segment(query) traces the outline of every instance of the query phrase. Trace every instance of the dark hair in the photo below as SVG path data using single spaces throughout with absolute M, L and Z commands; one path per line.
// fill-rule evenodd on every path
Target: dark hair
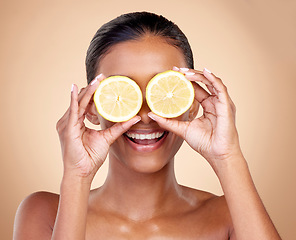
M 168 43 L 180 49 L 183 53 L 187 64 L 189 68 L 194 68 L 193 57 L 192 50 L 186 37 L 177 25 L 162 16 L 147 12 L 135 12 L 133 13 L 124 14 L 103 25 L 96 33 L 93 38 L 87 51 L 86 62 L 87 80 L 89 84 L 94 79 L 100 59 L 106 54 L 110 48 L 116 44 L 130 40 L 136 40 L 145 35 L 150 34 L 163 37 Z

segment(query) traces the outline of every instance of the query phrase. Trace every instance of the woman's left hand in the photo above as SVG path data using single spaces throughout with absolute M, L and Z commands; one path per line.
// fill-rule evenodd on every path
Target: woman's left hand
M 162 127 L 182 137 L 193 149 L 199 153 L 215 168 L 217 164 L 241 153 L 237 130 L 235 124 L 235 106 L 230 97 L 225 86 L 220 79 L 206 69 L 202 71 L 182 69 L 179 72 L 183 72 L 188 80 L 192 81 L 195 91 L 195 99 L 200 103 L 203 108 L 203 114 L 202 116 L 191 121 L 179 121 L 175 119 L 165 119 L 151 112 L 148 115 L 154 120 Z M 210 93 L 209 93 L 195 82 L 200 82 L 205 84 Z

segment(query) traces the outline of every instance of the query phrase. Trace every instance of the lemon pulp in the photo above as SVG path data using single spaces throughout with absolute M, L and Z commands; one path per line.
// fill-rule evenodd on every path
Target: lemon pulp
M 141 108 L 142 104 L 142 94 L 141 90 L 134 80 L 124 76 L 113 76 L 103 80 L 100 84 L 94 95 L 94 102 L 96 106 L 98 112 L 101 116 L 110 121 L 115 122 L 121 122 L 129 120 L 137 114 Z
M 165 72 L 158 74 L 151 79 L 148 84 L 146 88 L 146 97 L 147 103 L 152 112 L 160 116 L 167 118 L 174 118 L 180 116 L 188 110 L 192 104 L 194 100 L 194 89 L 191 82 L 188 80 L 186 78 L 182 73 L 170 70 Z

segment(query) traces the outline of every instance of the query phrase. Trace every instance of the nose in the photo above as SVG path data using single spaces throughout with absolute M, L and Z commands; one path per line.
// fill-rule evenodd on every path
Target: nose
M 149 111 L 150 113 L 151 111 L 144 97 L 143 101 L 142 106 L 138 114 L 141 118 L 141 121 L 146 124 L 148 124 L 152 121 L 153 121 L 148 115 Z

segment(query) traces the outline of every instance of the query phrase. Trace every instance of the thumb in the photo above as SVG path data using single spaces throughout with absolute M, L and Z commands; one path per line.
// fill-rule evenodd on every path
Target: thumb
M 108 144 L 110 145 L 120 136 L 124 133 L 132 126 L 141 120 L 141 118 L 140 116 L 136 116 L 131 119 L 125 122 L 120 122 L 115 124 L 111 127 L 105 130 L 104 131 L 104 137 Z
M 184 121 L 179 121 L 175 119 L 169 119 L 161 117 L 157 115 L 152 112 L 149 112 L 148 115 L 150 118 L 157 122 L 159 126 L 181 137 L 184 139 L 185 137 L 188 126 L 188 122 Z

